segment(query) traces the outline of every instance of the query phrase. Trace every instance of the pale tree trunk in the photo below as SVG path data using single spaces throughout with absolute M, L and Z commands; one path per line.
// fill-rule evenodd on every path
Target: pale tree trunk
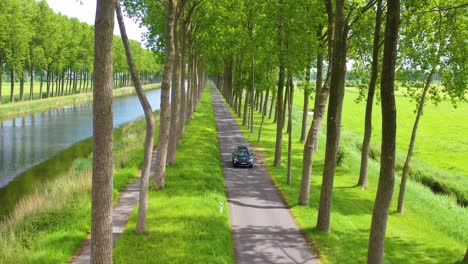
M 30 79 L 30 89 L 29 100 L 33 100 L 34 94 L 34 68 L 35 67 L 31 66 L 30 71 L 31 74 Z
M 261 136 L 261 134 L 265 117 L 267 113 L 268 100 L 269 94 L 270 89 L 267 87 L 266 95 L 265 98 L 263 108 L 262 117 L 261 122 L 259 128 L 257 142 L 260 142 Z
M 251 94 L 251 90 L 249 88 L 246 92 L 245 100 L 244 104 L 243 121 L 243 126 L 247 126 L 248 122 L 248 113 L 249 107 L 248 109 L 250 94 Z
M 275 95 L 276 97 L 276 95 L 272 89 L 272 98 L 269 111 L 269 115 L 268 119 L 271 119 L 272 118 L 272 114 L 274 107 L 274 102 L 276 98 Z
M 15 98 L 14 96 L 14 92 L 15 76 L 15 67 L 16 66 L 12 65 L 11 70 L 11 75 L 10 73 L 11 79 L 10 77 L 11 81 L 10 98 L 10 102 L 13 103 Z
M 251 135 L 254 131 L 254 114 L 255 104 L 254 95 L 253 97 L 255 90 L 255 59 L 253 55 L 252 54 L 251 63 L 251 85 L 250 89 L 251 89 L 250 108 L 250 133 Z
M 420 99 L 417 113 L 415 121 L 413 127 L 409 146 L 405 162 L 403 169 L 401 180 L 398 200 L 397 211 L 398 213 L 402 214 L 404 210 L 404 203 L 406 187 L 406 184 L 410 167 L 410 163 L 412 158 L 417 132 L 417 131 L 421 116 L 422 116 L 428 90 L 429 90 L 433 75 L 435 70 L 435 66 L 434 65 L 427 78 L 422 95 Z
M 20 79 L 20 95 L 19 100 L 22 101 L 24 100 L 24 70 L 21 74 Z
M 3 50 L 0 49 L 0 104 L 2 104 L 2 98 L 3 82 Z
M 139 80 L 129 44 L 129 43 L 119 2 L 116 6 L 116 12 L 122 39 L 133 84 L 134 84 L 136 92 L 144 112 L 146 124 L 146 129 L 144 151 L 144 157 L 140 177 L 140 192 L 139 199 L 138 218 L 136 228 L 136 233 L 141 233 L 145 231 L 146 227 L 146 218 L 148 203 L 148 189 L 152 156 L 153 144 L 154 140 L 155 122 L 152 108 L 144 92 L 141 84 Z
M 39 95 L 39 99 L 42 99 L 43 87 L 44 70 L 42 68 L 40 71 L 41 75 L 40 73 L 40 84 Z
M 309 95 L 310 75 L 310 70 L 311 70 L 310 66 L 306 68 L 305 79 L 306 83 L 304 85 L 304 104 L 303 108 L 302 125 L 301 131 L 300 142 L 304 142 L 305 138 L 306 138 L 308 109 L 309 101 Z
M 171 82 L 171 78 L 174 65 L 175 54 L 174 39 L 174 26 L 177 4 L 177 0 L 169 0 L 168 7 L 166 31 L 166 56 L 162 81 L 161 84 L 161 96 L 160 119 L 160 123 L 159 138 L 156 156 L 156 164 L 155 175 L 152 187 L 164 189 L 165 185 L 166 162 L 169 136 L 170 120 L 170 113 L 171 115 L 169 97 Z
M 190 112 L 192 108 L 193 101 L 192 100 L 193 80 L 193 52 L 192 41 L 190 38 L 189 43 L 189 49 L 188 47 L 189 52 L 189 56 L 188 63 L 189 63 L 188 68 L 189 71 L 188 76 L 188 87 L 186 96 L 187 98 L 186 119 L 185 117 L 186 123 L 189 121 L 191 113 Z
M 277 115 L 277 123 L 276 136 L 275 147 L 274 166 L 277 167 L 281 166 L 282 146 L 282 133 L 284 120 L 283 117 L 283 94 L 285 71 L 284 63 L 285 65 L 284 52 L 284 0 L 279 0 L 279 12 L 278 35 L 279 57 L 279 74 L 278 83 L 277 100 L 276 107 L 278 112 Z
M 181 90 L 182 88 L 180 80 L 180 42 L 179 33 L 180 29 L 179 16 L 181 12 L 180 7 L 178 7 L 176 12 L 174 24 L 174 34 L 173 32 L 174 40 L 174 48 L 175 58 L 172 76 L 171 103 L 170 129 L 167 155 L 167 164 L 172 165 L 176 163 L 176 153 L 179 135 L 180 134 L 179 129 L 180 128 L 179 123 L 180 99 Z
M 381 94 L 382 116 L 382 135 L 381 156 L 379 182 L 372 217 L 368 247 L 367 263 L 378 264 L 383 263 L 384 253 L 384 245 L 389 209 L 392 198 L 394 187 L 395 157 L 396 133 L 396 110 L 394 90 L 395 66 L 397 51 L 397 45 L 400 10 L 400 5 L 399 0 L 389 0 L 387 3 L 387 9 L 384 44 L 383 65 L 381 77 Z
M 186 29 L 184 28 L 181 33 L 181 51 L 180 66 L 179 64 L 180 70 L 180 81 L 182 88 L 181 87 L 180 100 L 179 123 L 179 137 L 184 137 L 185 133 L 185 122 L 186 100 L 186 92 L 185 79 L 186 71 L 185 67 L 186 53 Z
M 330 232 L 330 218 L 334 175 L 336 167 L 336 156 L 339 149 L 341 126 L 341 118 L 344 94 L 344 85 L 346 69 L 347 32 L 347 26 L 345 25 L 344 6 L 344 0 L 336 0 L 336 9 L 333 56 L 332 63 L 333 63 L 330 87 L 330 98 L 327 116 L 327 135 L 324 167 L 320 200 L 317 222 L 317 229 L 324 232 Z
M 321 87 L 323 66 L 323 57 L 319 51 L 317 57 L 317 73 L 316 90 L 314 106 L 314 114 L 311 126 L 308 133 L 304 146 L 303 155 L 303 161 L 301 183 L 300 191 L 298 201 L 300 205 L 309 206 L 310 188 L 310 184 L 314 157 L 314 153 L 318 148 L 318 138 L 329 95 L 332 65 L 333 45 L 334 23 L 334 15 L 331 0 L 325 0 L 325 5 L 327 10 L 328 22 L 328 68 L 325 83 Z M 317 33 L 317 39 L 322 35 L 321 31 Z
M 114 22 L 114 15 L 115 1 L 105 0 L 98 0 L 97 4 L 95 24 L 94 58 L 95 80 L 96 87 L 93 94 L 93 154 L 92 197 L 92 216 L 91 239 L 91 263 L 112 263 L 112 251 L 113 247 L 112 234 L 113 166 L 113 133 L 112 96 L 112 81 L 113 63 L 112 50 Z
M 372 119 L 373 105 L 376 83 L 378 75 L 379 55 L 380 35 L 382 19 L 382 0 L 377 0 L 377 9 L 374 33 L 373 48 L 372 62 L 371 77 L 369 85 L 366 106 L 364 135 L 363 139 L 361 156 L 360 175 L 358 182 L 358 186 L 365 188 L 367 187 L 368 179 L 368 163 L 370 146 L 372 131 Z
M 287 168 L 288 166 L 287 173 L 287 184 L 289 185 L 291 184 L 292 176 L 292 109 L 294 94 L 294 90 L 292 76 L 290 72 L 288 75 L 289 97 L 287 98 L 288 102 L 288 112 L 289 116 L 288 123 L 288 155 Z

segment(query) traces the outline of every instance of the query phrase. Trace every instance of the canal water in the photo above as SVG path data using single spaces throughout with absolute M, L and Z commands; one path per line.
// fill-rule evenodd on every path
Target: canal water
M 62 108 L 54 109 L 46 112 L 36 113 L 23 117 L 2 121 L 0 123 L 0 190 L 6 186 L 19 175 L 34 166 L 49 159 L 61 151 L 76 143 L 92 136 L 92 102 L 82 104 L 66 106 Z M 113 118 L 114 128 L 123 124 L 143 116 L 143 111 L 137 96 L 132 94 L 131 96 L 115 97 L 113 101 Z M 147 91 L 146 94 L 154 111 L 160 108 L 160 89 Z

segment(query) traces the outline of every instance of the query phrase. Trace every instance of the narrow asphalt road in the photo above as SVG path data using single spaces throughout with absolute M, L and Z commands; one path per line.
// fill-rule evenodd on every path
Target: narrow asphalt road
M 317 263 L 317 258 L 312 252 L 285 204 L 262 166 L 255 164 L 253 168 L 233 168 L 231 162 L 232 151 L 236 145 L 242 145 L 249 146 L 239 127 L 224 103 L 223 99 L 216 88 L 212 88 L 214 105 L 220 146 L 224 168 L 225 185 L 227 191 L 230 219 L 232 229 L 236 261 L 238 263 L 279 263 L 308 264 Z

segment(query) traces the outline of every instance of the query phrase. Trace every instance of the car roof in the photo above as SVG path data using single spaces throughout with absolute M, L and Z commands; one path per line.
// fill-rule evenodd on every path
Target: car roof
M 235 149 L 238 150 L 248 150 L 248 147 L 240 145 L 238 147 L 237 145 Z

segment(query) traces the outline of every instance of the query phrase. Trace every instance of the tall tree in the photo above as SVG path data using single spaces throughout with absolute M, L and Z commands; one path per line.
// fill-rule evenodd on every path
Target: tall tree
M 153 115 L 153 111 L 144 92 L 137 74 L 131 51 L 120 5 L 118 2 L 116 8 L 116 12 L 122 39 L 130 71 L 133 84 L 134 84 L 137 95 L 144 111 L 146 125 L 146 129 L 144 151 L 144 157 L 140 177 L 140 192 L 139 199 L 138 218 L 136 228 L 136 232 L 140 233 L 145 231 L 146 227 L 146 215 L 148 204 L 148 187 L 149 181 L 153 147 L 155 126 L 155 121 Z
M 394 89 L 395 71 L 395 66 L 397 54 L 397 44 L 400 16 L 400 0 L 387 0 L 387 7 L 384 46 L 382 74 L 381 73 L 382 129 L 382 138 L 379 181 L 373 212 L 368 247 L 368 253 L 367 262 L 374 264 L 383 263 L 384 253 L 384 245 L 389 209 L 393 194 L 394 186 L 395 156 L 396 134 L 396 110 Z
M 113 170 L 113 133 L 112 98 L 112 52 L 114 21 L 114 16 L 115 0 L 98 0 L 97 3 L 95 23 L 94 64 L 95 73 L 94 78 L 95 87 L 93 93 L 93 152 L 92 199 L 92 218 L 91 241 L 91 263 L 112 263 L 112 228 Z
M 282 146 L 282 132 L 284 124 L 283 111 L 283 93 L 285 77 L 285 64 L 284 43 L 285 31 L 284 4 L 285 6 L 284 0 L 279 0 L 278 26 L 278 42 L 279 70 L 278 84 L 277 97 L 277 101 L 276 105 L 277 109 L 277 123 L 276 134 L 275 147 L 274 166 L 278 167 L 281 166 Z
M 374 101 L 374 97 L 378 74 L 379 56 L 380 39 L 382 19 L 382 0 L 377 0 L 377 7 L 375 23 L 374 34 L 372 57 L 371 73 L 366 105 L 365 118 L 365 124 L 363 141 L 362 146 L 361 155 L 360 176 L 358 181 L 358 185 L 364 188 L 368 187 L 367 186 L 368 178 L 368 163 L 372 130 L 372 114 Z
M 330 214 L 331 210 L 332 194 L 334 175 L 336 167 L 336 156 L 339 149 L 339 145 L 341 128 L 341 118 L 344 93 L 344 86 L 346 67 L 347 33 L 348 29 L 345 22 L 344 5 L 344 0 L 336 0 L 335 19 L 334 43 L 332 65 L 332 69 L 330 89 L 330 99 L 327 116 L 327 134 L 325 159 L 319 209 L 317 223 L 317 229 L 321 231 L 330 232 Z
M 156 156 L 156 164 L 155 175 L 153 183 L 153 187 L 161 188 L 165 188 L 165 181 L 166 165 L 169 134 L 171 113 L 170 108 L 169 96 L 171 84 L 171 80 L 175 59 L 174 32 L 174 28 L 177 5 L 177 0 L 168 0 L 163 3 L 167 7 L 166 26 L 166 51 L 163 75 L 161 85 L 161 97 L 159 138 Z

